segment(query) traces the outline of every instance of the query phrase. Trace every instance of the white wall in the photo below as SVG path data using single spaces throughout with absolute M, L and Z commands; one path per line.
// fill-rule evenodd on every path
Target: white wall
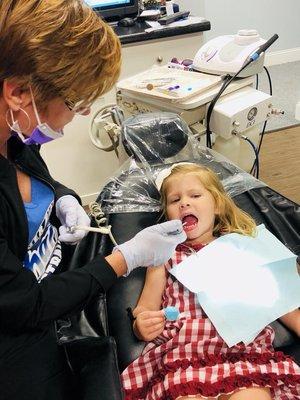
M 300 15 L 300 0 L 287 0 L 283 1 L 275 0 L 253 0 L 249 1 L 241 0 L 178 0 L 181 9 L 189 9 L 195 14 L 200 14 L 211 22 L 211 31 L 205 32 L 204 37 L 207 40 L 214 37 L 227 34 L 234 34 L 240 29 L 257 29 L 260 34 L 263 38 L 267 39 L 275 33 L 279 34 L 279 40 L 270 48 L 270 52 L 295 48 L 300 48 L 300 25 L 299 21 Z
M 188 10 L 194 15 L 196 16 L 205 17 L 204 8 L 205 5 L 203 0 L 172 0 L 179 5 L 181 11 Z

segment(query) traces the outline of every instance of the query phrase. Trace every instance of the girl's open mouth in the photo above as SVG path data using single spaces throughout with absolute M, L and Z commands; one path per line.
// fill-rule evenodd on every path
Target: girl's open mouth
M 191 214 L 186 216 L 182 218 L 183 228 L 186 233 L 196 228 L 198 224 L 198 218 Z

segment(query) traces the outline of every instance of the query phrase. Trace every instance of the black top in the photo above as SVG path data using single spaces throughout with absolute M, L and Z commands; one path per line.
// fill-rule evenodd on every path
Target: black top
M 9 161 L 0 155 L 0 360 L 4 361 L 16 344 L 21 345 L 26 342 L 31 333 L 47 329 L 55 319 L 71 315 L 85 307 L 89 300 L 101 291 L 106 291 L 117 279 L 116 273 L 101 255 L 97 255 L 94 260 L 81 268 L 75 270 L 54 274 L 38 283 L 33 272 L 23 267 L 22 262 L 27 251 L 28 237 L 28 225 L 23 203 L 18 187 L 15 166 L 16 165 L 30 176 L 35 176 L 53 189 L 56 199 L 64 195 L 69 194 L 76 196 L 74 192 L 54 180 L 50 175 L 46 165 L 40 155 L 38 145 L 26 146 L 16 138 L 11 138 L 8 145 Z M 57 226 L 58 222 L 53 214 L 52 223 Z
M 168 27 L 150 32 L 145 32 L 145 28 L 146 29 L 151 27 L 144 21 L 136 21 L 135 25 L 129 27 L 119 26 L 116 24 L 111 24 L 115 32 L 119 37 L 122 44 L 126 44 L 157 39 L 170 37 L 198 32 L 207 31 L 211 29 L 210 21 L 204 20 L 204 21 L 197 23 L 185 26 L 172 27 Z

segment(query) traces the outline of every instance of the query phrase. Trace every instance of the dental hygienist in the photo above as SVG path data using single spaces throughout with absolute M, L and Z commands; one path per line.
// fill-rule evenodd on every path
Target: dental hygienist
M 67 227 L 74 225 L 88 225 L 89 221 L 76 194 L 53 179 L 39 153 L 40 145 L 63 136 L 63 127 L 71 121 L 76 113 L 88 114 L 91 102 L 111 88 L 118 78 L 120 67 L 120 43 L 110 27 L 101 21 L 97 15 L 80 0 L 1 0 L 0 5 L 0 224 L 0 398 L 7 400 L 61 400 L 67 398 L 62 383 L 68 371 L 63 349 L 56 344 L 54 321 L 83 309 L 88 302 L 100 292 L 106 290 L 121 276 L 140 266 L 158 265 L 166 261 L 172 254 L 177 244 L 185 240 L 180 221 L 172 221 L 145 229 L 129 241 L 120 245 L 117 251 L 105 258 L 99 255 L 88 264 L 77 270 L 63 272 L 68 262 L 65 251 L 70 245 L 78 242 L 83 236 L 83 232 L 69 233 Z M 177 230 L 179 234 L 168 234 Z

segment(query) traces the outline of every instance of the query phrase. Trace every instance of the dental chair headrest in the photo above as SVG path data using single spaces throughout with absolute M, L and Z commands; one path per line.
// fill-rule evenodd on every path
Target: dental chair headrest
M 128 155 L 133 157 L 138 161 L 145 161 L 153 163 L 160 163 L 166 159 L 176 155 L 184 148 L 188 141 L 189 129 L 187 125 L 177 114 L 169 113 L 144 113 L 129 118 L 123 123 L 121 136 L 123 145 Z

